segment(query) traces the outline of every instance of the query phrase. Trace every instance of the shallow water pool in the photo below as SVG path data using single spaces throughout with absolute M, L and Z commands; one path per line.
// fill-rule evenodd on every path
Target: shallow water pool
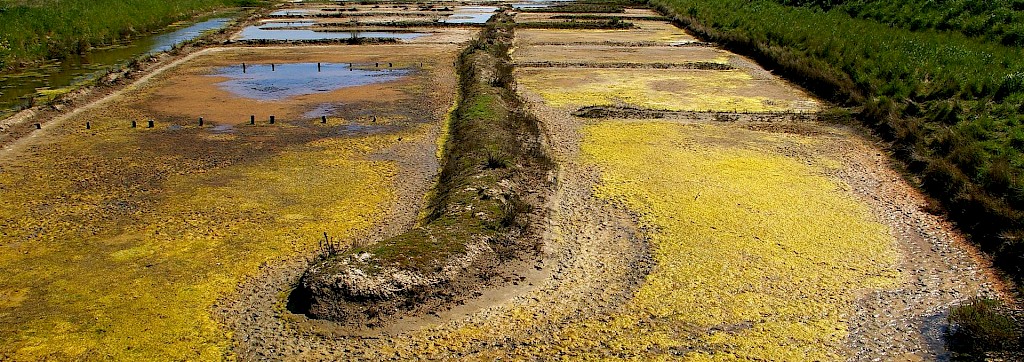
M 317 63 L 288 63 L 284 64 L 254 64 L 231 66 L 217 68 L 211 76 L 225 77 L 229 79 L 219 83 L 220 88 L 242 97 L 263 100 L 275 100 L 310 94 L 328 92 L 344 88 L 394 81 L 411 74 L 415 70 L 406 68 L 384 69 L 364 69 L 350 68 L 348 63 L 320 63 L 319 68 Z

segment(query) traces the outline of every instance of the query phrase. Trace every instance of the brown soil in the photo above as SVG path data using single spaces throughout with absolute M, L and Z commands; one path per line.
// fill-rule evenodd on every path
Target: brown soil
M 454 47 L 425 47 L 398 45 L 379 45 L 375 46 L 347 46 L 231 48 L 217 48 L 208 50 L 183 66 L 173 68 L 157 77 L 156 82 L 130 91 L 127 96 L 141 98 L 142 107 L 158 118 L 190 120 L 201 117 L 218 124 L 248 124 L 251 115 L 257 115 L 257 120 L 262 123 L 271 115 L 282 120 L 308 119 L 302 115 L 320 104 L 344 104 L 351 114 L 344 118 L 353 119 L 366 119 L 376 115 L 381 121 L 408 119 L 424 112 L 420 107 L 422 99 L 404 89 L 430 83 L 423 80 L 438 75 L 432 60 L 443 54 L 453 52 Z M 345 88 L 338 90 L 294 97 L 283 100 L 265 101 L 239 97 L 221 88 L 217 83 L 227 78 L 211 76 L 214 68 L 226 66 L 237 66 L 245 62 L 249 68 L 260 65 L 290 63 L 318 63 L 353 63 L 358 67 L 373 67 L 369 69 L 386 69 L 389 62 L 394 67 L 420 70 L 406 79 L 392 82 Z M 316 69 L 311 67 L 310 72 L 315 74 Z

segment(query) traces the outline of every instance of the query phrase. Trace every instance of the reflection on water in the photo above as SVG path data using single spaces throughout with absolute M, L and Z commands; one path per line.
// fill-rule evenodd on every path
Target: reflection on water
M 487 22 L 499 8 L 498 7 L 484 6 L 458 6 L 454 8 L 454 13 L 443 19 L 438 22 L 454 24 L 482 24 Z
M 185 28 L 180 29 L 169 33 L 155 36 L 153 41 L 154 43 L 150 48 L 149 53 L 155 53 L 170 50 L 176 45 L 184 42 L 192 40 L 197 38 L 205 32 L 222 28 L 232 19 L 229 18 L 215 18 L 197 23 Z
M 303 95 L 333 91 L 339 89 L 398 80 L 412 73 L 413 69 L 391 69 L 371 70 L 350 68 L 347 63 L 321 63 L 318 70 L 318 63 L 287 63 L 274 65 L 262 64 L 249 64 L 243 69 L 242 65 L 217 68 L 212 76 L 226 77 L 230 79 L 218 83 L 221 88 L 241 97 L 262 100 L 276 100 Z
M 164 33 L 143 37 L 123 46 L 96 49 L 85 54 L 72 57 L 63 61 L 44 65 L 31 70 L 0 76 L 0 117 L 7 111 L 19 108 L 28 104 L 39 88 L 61 88 L 99 76 L 107 69 L 115 65 L 121 64 L 140 56 L 168 50 L 176 45 L 196 38 L 204 32 L 223 28 L 231 18 L 213 18 L 189 26 L 168 31 Z
M 211 132 L 218 134 L 233 133 L 235 132 L 235 128 L 231 125 L 227 124 L 222 124 L 224 125 L 217 124 L 219 125 L 216 125 L 211 128 Z

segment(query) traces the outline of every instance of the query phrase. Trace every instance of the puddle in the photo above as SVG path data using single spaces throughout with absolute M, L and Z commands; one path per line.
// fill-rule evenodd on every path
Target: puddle
M 499 8 L 498 7 L 484 6 L 458 6 L 454 8 L 454 13 L 438 21 L 442 23 L 457 24 L 484 24 L 490 19 Z
M 216 125 L 211 128 L 211 132 L 218 134 L 233 133 L 235 132 L 235 128 L 231 125 L 225 124 L 221 125 Z
M 359 38 L 392 38 L 402 40 L 408 40 L 417 38 L 428 34 L 427 33 L 409 32 L 374 31 L 318 31 L 306 29 L 278 29 L 284 27 L 303 26 L 305 25 L 294 25 L 302 22 L 292 22 L 288 23 L 272 23 L 256 26 L 250 26 L 243 29 L 240 34 L 239 40 L 272 40 L 279 41 L 302 40 L 325 40 Z
M 176 45 L 196 38 L 204 32 L 223 28 L 232 18 L 220 17 L 205 20 L 183 28 L 174 28 L 163 33 L 141 38 L 126 45 L 95 49 L 85 54 L 73 57 L 60 62 L 50 63 L 31 70 L 0 76 L 0 114 L 5 110 L 15 109 L 28 104 L 40 89 L 58 89 L 90 80 L 102 75 L 106 69 L 126 62 L 140 56 L 168 50 Z
M 288 63 L 275 65 L 259 64 L 248 64 L 244 73 L 241 65 L 218 68 L 213 75 L 230 78 L 218 84 L 221 88 L 241 97 L 262 100 L 276 100 L 303 95 L 328 92 L 343 88 L 393 81 L 411 74 L 413 69 L 392 69 L 372 70 L 349 68 L 348 63 L 321 63 L 319 73 L 317 63 Z
M 325 104 L 320 104 L 308 111 L 303 114 L 303 118 L 318 118 L 322 116 L 328 116 L 334 113 L 341 106 L 340 104 L 324 103 Z

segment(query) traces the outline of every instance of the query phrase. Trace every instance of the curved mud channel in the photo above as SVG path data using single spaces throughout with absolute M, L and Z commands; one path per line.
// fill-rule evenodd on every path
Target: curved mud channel
M 645 17 L 629 30 L 519 29 L 513 54 L 519 91 L 541 122 L 550 153 L 557 163 L 556 188 L 545 206 L 542 257 L 511 276 L 516 280 L 446 312 L 404 318 L 387 327 L 360 334 L 288 311 L 288 294 L 315 254 L 324 232 L 342 245 L 373 242 L 401 233 L 413 225 L 438 168 L 437 149 L 458 84 L 453 62 L 474 28 L 437 28 L 407 43 L 376 45 L 214 47 L 175 61 L 117 93 L 54 120 L 0 152 L 0 274 L 0 359 L 379 360 L 434 359 L 533 359 L 948 360 L 941 339 L 948 307 L 974 295 L 998 295 L 1000 282 L 948 221 L 926 212 L 926 199 L 890 167 L 887 155 L 856 129 L 815 119 L 825 105 L 744 58 L 701 42 L 640 8 L 625 14 Z M 337 17 L 317 19 L 312 10 L 291 14 L 312 22 L 339 22 Z M 590 119 L 572 115 L 583 107 L 602 107 Z M 529 22 L 548 21 L 557 14 L 530 13 Z M 697 69 L 683 65 L 697 62 L 724 65 Z

